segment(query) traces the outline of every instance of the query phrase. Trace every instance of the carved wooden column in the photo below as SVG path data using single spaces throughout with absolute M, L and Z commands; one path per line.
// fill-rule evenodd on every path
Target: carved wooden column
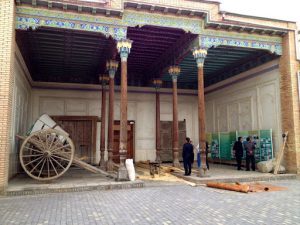
M 161 147 L 160 127 L 160 95 L 159 90 L 162 84 L 162 80 L 158 79 L 155 79 L 153 82 L 154 85 L 156 90 L 156 159 L 155 161 L 159 163 L 161 163 L 160 153 Z
M 114 135 L 113 131 L 114 119 L 114 80 L 115 74 L 118 68 L 118 62 L 113 60 L 109 60 L 106 64 L 106 69 L 108 70 L 109 74 L 109 102 L 108 129 L 108 154 L 107 171 L 113 171 L 113 160 Z
M 127 39 L 123 39 L 123 40 L 118 41 L 117 46 L 118 52 L 120 53 L 121 63 L 121 86 L 120 109 L 120 143 L 119 147 L 120 159 L 120 164 L 119 169 L 117 175 L 117 180 L 121 181 L 128 180 L 127 175 L 127 171 L 125 166 L 125 162 L 127 155 L 127 107 L 128 103 L 127 94 L 127 59 L 132 45 L 132 41 Z
M 204 61 L 207 54 L 207 50 L 205 49 L 199 48 L 195 48 L 193 51 L 193 55 L 196 60 L 198 69 L 198 124 L 199 122 L 198 128 L 199 142 L 199 146 L 201 149 L 201 167 L 199 173 L 200 178 L 201 177 L 205 177 L 209 175 L 208 174 L 206 163 L 206 141 L 205 120 L 205 110 L 204 89 L 204 73 L 203 69 L 204 65 Z
M 100 168 L 104 170 L 105 168 L 105 162 L 104 158 L 105 150 L 105 133 L 106 115 L 106 85 L 109 80 L 109 77 L 106 75 L 100 75 L 99 78 L 99 80 L 102 85 L 102 93 L 101 112 L 101 127 L 100 146 Z
M 168 71 L 172 78 L 173 86 L 173 144 L 172 149 L 173 147 L 173 166 L 176 167 L 180 167 L 179 158 L 179 142 L 178 119 L 178 106 L 177 101 L 178 103 L 177 96 L 177 79 L 180 73 L 180 68 L 177 66 L 171 66 Z

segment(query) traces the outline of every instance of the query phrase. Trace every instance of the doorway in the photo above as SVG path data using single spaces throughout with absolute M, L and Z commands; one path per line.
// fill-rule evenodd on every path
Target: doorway
M 134 125 L 135 125 L 134 121 L 128 121 L 127 124 L 127 154 L 126 158 L 133 159 L 134 159 L 134 139 L 135 141 L 134 134 Z M 120 163 L 119 145 L 120 139 L 120 121 L 114 121 L 114 139 L 113 158 L 113 162 L 116 163 Z

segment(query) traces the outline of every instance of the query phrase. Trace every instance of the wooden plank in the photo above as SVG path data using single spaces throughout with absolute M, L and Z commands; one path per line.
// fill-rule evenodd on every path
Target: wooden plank
M 283 137 L 284 139 L 284 141 L 282 147 L 279 152 L 277 157 L 276 158 L 276 163 L 273 174 L 275 174 L 275 176 L 278 172 L 283 156 L 285 147 L 286 145 L 288 135 L 288 131 L 286 132 L 285 132 Z

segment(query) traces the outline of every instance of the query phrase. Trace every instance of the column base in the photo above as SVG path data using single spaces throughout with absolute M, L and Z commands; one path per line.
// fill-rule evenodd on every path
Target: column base
M 119 171 L 118 169 L 116 181 L 127 181 L 129 180 L 128 177 L 127 169 L 123 166 L 122 168 L 120 165 Z
M 207 168 L 199 168 L 198 170 L 197 177 L 210 177 L 210 175 Z
M 181 165 L 178 159 L 173 161 L 173 166 L 179 168 L 181 167 Z
M 112 160 L 108 160 L 106 164 L 106 169 L 108 172 L 112 172 L 113 171 L 114 165 Z
M 100 169 L 105 170 L 107 170 L 106 161 L 105 163 L 104 159 L 102 160 L 101 158 L 100 163 Z

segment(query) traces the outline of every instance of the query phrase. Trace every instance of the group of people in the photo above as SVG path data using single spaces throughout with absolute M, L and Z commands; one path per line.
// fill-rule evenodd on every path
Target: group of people
M 255 170 L 255 155 L 256 143 L 253 141 L 251 136 L 250 136 L 246 138 L 246 141 L 243 140 L 243 137 L 238 137 L 238 139 L 235 143 L 233 147 L 233 151 L 234 150 L 237 163 L 237 170 L 242 170 L 241 166 L 242 164 L 242 159 L 244 155 L 244 149 L 246 153 L 246 170 L 250 172 L 250 165 L 251 163 L 251 168 L 254 172 Z M 186 176 L 190 176 L 191 174 L 192 169 L 192 165 L 194 161 L 194 146 L 190 138 L 186 136 L 186 141 L 184 145 L 183 146 L 182 156 L 183 160 L 185 173 L 184 175 Z M 198 144 L 197 149 L 197 162 L 199 168 L 201 164 L 200 154 L 201 150 L 201 149 Z M 209 168 L 208 160 L 207 158 L 209 150 L 208 144 L 206 141 L 206 151 L 205 149 L 206 157 L 206 164 L 208 170 Z
M 183 160 L 185 173 L 184 175 L 186 176 L 190 176 L 191 174 L 192 165 L 194 161 L 194 145 L 192 144 L 192 140 L 188 137 L 186 137 L 186 141 L 184 145 L 183 146 L 182 156 Z M 198 143 L 197 150 L 197 164 L 199 168 L 201 164 L 200 152 L 202 151 Z M 207 169 L 209 169 L 208 158 L 207 160 L 209 150 L 208 148 L 208 144 L 206 141 L 206 147 L 205 151 L 206 155 L 206 163 Z
M 251 164 L 251 168 L 254 172 L 255 170 L 255 153 L 256 143 L 253 141 L 251 136 L 248 136 L 245 142 L 243 139 L 243 137 L 238 137 L 238 141 L 236 141 L 233 147 L 233 151 L 234 150 L 237 163 L 237 170 L 242 170 L 241 166 L 242 164 L 242 159 L 244 155 L 244 149 L 246 153 L 246 170 L 249 171 L 250 171 L 250 162 Z

